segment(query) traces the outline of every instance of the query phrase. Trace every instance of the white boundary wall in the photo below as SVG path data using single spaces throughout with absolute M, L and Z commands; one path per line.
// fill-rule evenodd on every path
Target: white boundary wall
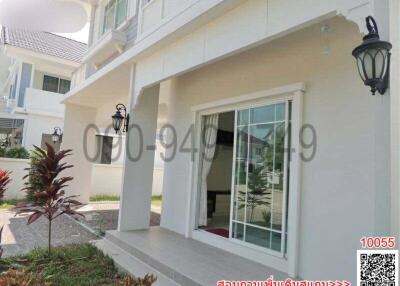
M 25 197 L 25 193 L 20 190 L 23 188 L 24 183 L 23 178 L 27 172 L 25 169 L 29 167 L 29 160 L 25 159 L 4 158 L 0 158 L 0 169 L 7 170 L 12 172 L 11 176 L 12 180 L 8 186 L 4 199 L 21 199 Z
M 122 165 L 115 164 L 111 165 L 99 164 L 94 164 L 93 166 L 92 187 L 90 196 L 103 195 L 114 195 L 119 196 L 122 182 Z M 5 199 L 24 199 L 25 193 L 20 191 L 24 187 L 24 182 L 23 178 L 27 172 L 25 169 L 29 167 L 29 160 L 25 159 L 0 158 L 0 169 L 11 171 L 12 180 L 5 194 Z M 153 187 L 152 196 L 161 195 L 162 191 L 163 177 L 163 168 L 154 168 Z

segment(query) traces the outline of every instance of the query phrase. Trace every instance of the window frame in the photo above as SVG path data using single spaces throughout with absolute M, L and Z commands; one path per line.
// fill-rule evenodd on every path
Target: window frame
M 59 77 L 46 74 L 44 74 L 43 77 L 42 90 L 44 91 L 56 93 L 61 94 L 65 94 L 69 92 L 71 88 L 71 81 L 72 80 Z M 45 79 L 46 77 L 49 78 L 57 79 L 57 91 L 46 90 L 45 87 Z M 69 90 L 64 93 L 60 92 L 61 85 L 61 81 L 64 81 L 69 82 Z
M 302 122 L 302 100 L 305 89 L 305 83 L 296 83 L 293 84 L 234 97 L 198 105 L 192 107 L 193 117 L 193 123 L 195 127 L 195 140 L 194 146 L 195 150 L 200 150 L 201 142 L 201 128 L 202 116 L 246 108 L 252 108 L 257 105 L 267 105 L 284 101 L 292 101 L 291 136 L 292 137 L 291 148 L 296 151 L 291 154 L 290 169 L 289 178 L 290 182 L 289 186 L 287 230 L 289 234 L 286 240 L 287 250 L 285 257 L 276 256 L 276 251 L 260 251 L 261 247 L 253 247 L 247 243 L 244 245 L 206 232 L 206 231 L 196 229 L 196 224 L 198 211 L 199 169 L 199 152 L 196 152 L 195 159 L 191 164 L 191 191 L 188 199 L 188 203 L 186 229 L 186 236 L 221 248 L 227 251 L 234 252 L 247 258 L 269 266 L 281 271 L 285 272 L 294 277 L 297 275 L 298 263 L 297 265 L 298 256 L 300 201 L 300 177 L 301 159 L 300 161 L 301 148 L 299 140 L 292 140 L 299 134 Z
M 103 3 L 102 8 L 103 9 L 101 25 L 101 35 L 103 35 L 112 30 L 115 30 L 124 25 L 124 23 L 128 20 L 129 10 L 130 5 L 129 7 L 130 0 L 108 0 Z M 124 1 L 125 1 L 125 14 L 123 20 L 119 23 L 117 23 L 117 16 L 119 4 Z M 112 1 L 113 3 L 109 9 L 114 9 L 112 20 L 112 25 L 107 29 L 106 30 L 107 7 Z

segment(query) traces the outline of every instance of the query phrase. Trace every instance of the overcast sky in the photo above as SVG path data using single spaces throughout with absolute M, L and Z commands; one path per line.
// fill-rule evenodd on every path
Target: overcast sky
M 59 35 L 76 40 L 82 42 L 87 43 L 88 39 L 89 29 L 89 21 L 84 27 L 83 29 L 78 32 L 74 33 L 60 33 Z

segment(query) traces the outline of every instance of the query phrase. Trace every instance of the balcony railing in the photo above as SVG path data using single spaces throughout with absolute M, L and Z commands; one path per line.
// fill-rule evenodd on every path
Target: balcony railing
M 35 89 L 31 88 L 27 88 L 26 91 L 24 108 L 31 111 L 33 110 L 38 112 L 55 113 L 63 116 L 65 108 L 61 101 L 63 97 L 62 94 Z

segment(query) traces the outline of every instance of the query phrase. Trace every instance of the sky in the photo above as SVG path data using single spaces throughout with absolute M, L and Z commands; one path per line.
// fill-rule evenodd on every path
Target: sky
M 68 38 L 74 39 L 74 40 L 86 43 L 88 42 L 89 26 L 89 22 L 87 22 L 83 29 L 75 33 L 59 33 L 57 34 Z

